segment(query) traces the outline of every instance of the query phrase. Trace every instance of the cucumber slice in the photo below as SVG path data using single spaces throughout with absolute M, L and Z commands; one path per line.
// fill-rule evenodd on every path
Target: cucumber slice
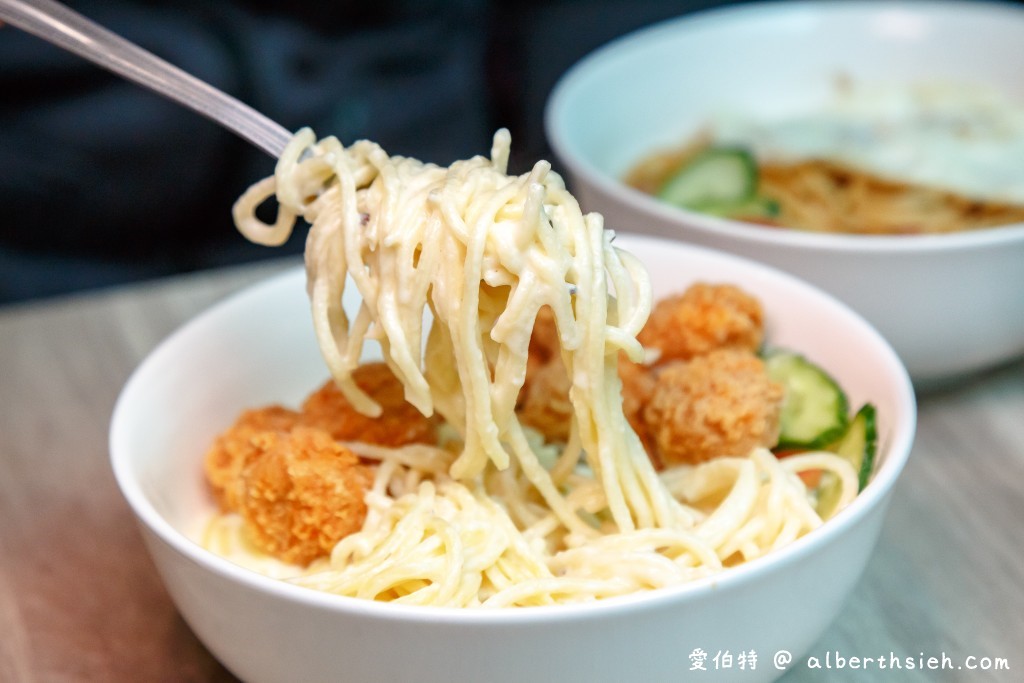
M 873 469 L 877 448 L 876 409 L 872 404 L 865 404 L 856 413 L 844 434 L 835 442 L 824 449 L 848 459 L 858 473 L 858 492 L 862 491 L 866 485 Z M 840 482 L 832 473 L 825 473 L 817 489 L 817 499 L 816 510 L 823 519 L 827 519 L 835 513 L 841 490 Z
M 704 206 L 723 206 L 739 204 L 754 198 L 757 184 L 757 165 L 751 153 L 745 149 L 733 147 L 711 147 L 701 152 L 681 168 L 662 185 L 657 194 L 660 199 L 680 207 L 700 210 Z
M 778 448 L 819 448 L 835 440 L 846 431 L 848 422 L 848 403 L 846 395 L 835 380 L 824 370 L 801 355 L 789 351 L 775 350 L 768 353 L 764 358 L 766 369 L 770 377 L 784 386 L 784 396 L 780 419 L 780 432 Z
M 700 212 L 718 216 L 739 219 L 774 219 L 778 217 L 781 209 L 779 204 L 776 200 L 761 196 L 756 196 L 750 199 L 737 203 L 719 204 L 703 204 L 694 208 Z
M 865 487 L 873 469 L 877 446 L 876 409 L 871 403 L 862 406 L 854 416 L 844 434 L 835 442 L 824 449 L 846 458 L 858 473 L 858 492 Z

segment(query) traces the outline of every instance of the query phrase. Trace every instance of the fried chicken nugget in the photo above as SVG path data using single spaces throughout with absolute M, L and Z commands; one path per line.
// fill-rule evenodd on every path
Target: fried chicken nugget
M 336 441 L 324 430 L 297 425 L 291 432 L 263 431 L 252 437 L 252 444 L 259 452 L 259 456 L 249 460 L 241 472 L 240 512 L 246 523 L 246 532 L 253 543 L 268 553 L 286 562 L 305 566 L 316 558 L 327 555 L 340 539 L 360 529 L 366 516 L 365 495 L 373 480 L 372 469 L 361 464 L 357 456 Z
M 675 360 L 686 360 L 719 348 L 734 348 L 756 351 L 763 341 L 763 312 L 760 302 L 736 286 L 725 284 L 694 283 L 684 293 L 663 298 L 656 303 L 645 326 L 637 336 L 643 347 L 660 350 L 659 363 Z
M 625 353 L 620 352 L 618 360 L 618 373 L 622 382 L 623 412 L 627 420 L 639 437 L 642 444 L 656 466 L 659 464 L 654 454 L 653 441 L 643 416 L 643 411 L 653 394 L 656 383 L 655 377 L 650 367 L 630 361 Z
M 253 442 L 255 436 L 264 432 L 288 432 L 299 422 L 300 413 L 281 406 L 274 405 L 262 408 L 244 411 L 232 426 L 216 438 L 207 451 L 204 461 L 205 472 L 214 494 L 222 510 L 237 510 L 240 504 L 241 486 L 241 473 L 248 460 L 259 456 L 259 450 Z
M 404 387 L 384 362 L 362 364 L 352 372 L 352 376 L 357 385 L 382 406 L 382 414 L 374 419 L 357 412 L 337 387 L 333 380 L 328 381 L 306 399 L 302 406 L 301 424 L 325 429 L 335 439 L 341 441 L 358 441 L 393 447 L 414 443 L 436 443 L 437 437 L 434 421 L 426 417 L 404 399 Z
M 560 343 L 554 313 L 547 305 L 538 310 L 529 342 L 525 381 L 519 392 L 516 409 L 522 423 L 535 429 L 545 435 L 548 440 L 566 441 L 569 431 L 569 420 L 573 410 L 567 394 L 571 385 L 560 356 Z
M 518 413 L 522 423 L 542 433 L 548 441 L 567 441 L 574 412 L 569 396 L 571 383 L 561 358 L 556 357 L 535 370 L 523 393 Z M 647 447 L 648 441 L 645 424 L 642 419 L 642 410 L 653 390 L 654 379 L 649 369 L 642 365 L 631 362 L 624 353 L 619 353 L 618 372 L 622 383 L 623 411 L 627 419 Z
M 569 396 L 571 384 L 560 355 L 560 344 L 554 313 L 545 305 L 538 312 L 530 342 L 526 381 L 519 397 L 517 409 L 521 422 L 543 434 L 548 441 L 564 441 L 568 438 L 573 409 Z M 632 363 L 624 353 L 620 353 L 618 369 L 623 385 L 623 409 L 628 421 L 647 447 L 648 438 L 641 414 L 644 405 L 650 397 L 654 381 L 649 369 L 642 365 Z
M 536 370 L 552 361 L 560 358 L 560 342 L 554 313 L 549 306 L 543 306 L 538 311 L 531 336 L 528 352 L 527 365 L 527 383 Z
M 744 456 L 757 446 L 771 447 L 778 441 L 779 417 L 783 396 L 783 387 L 768 377 L 761 359 L 749 351 L 725 348 L 685 361 L 666 365 L 658 372 L 652 395 L 643 413 L 644 420 L 653 440 L 657 455 L 664 464 L 699 463 L 719 456 Z
M 521 423 L 534 429 L 544 435 L 546 440 L 564 442 L 568 439 L 574 410 L 569 395 L 571 382 L 561 358 L 556 355 L 553 359 L 534 368 L 531 374 L 528 370 L 527 381 L 520 395 L 518 414 Z

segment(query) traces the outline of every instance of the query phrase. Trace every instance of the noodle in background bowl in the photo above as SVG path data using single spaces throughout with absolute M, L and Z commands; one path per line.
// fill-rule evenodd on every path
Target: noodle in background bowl
M 885 236 L 819 234 L 761 227 L 675 208 L 622 183 L 625 173 L 648 154 L 678 147 L 723 110 L 758 118 L 818 106 L 833 97 L 836 76 L 848 75 L 857 83 L 891 85 L 948 82 L 996 89 L 1019 103 L 1024 102 L 1024 9 L 980 2 L 944 3 L 757 3 L 701 13 L 665 22 L 620 39 L 593 53 L 565 74 L 552 93 L 546 113 L 546 131 L 554 152 L 564 165 L 570 186 L 585 210 L 601 212 L 611 229 L 643 232 L 716 248 L 763 261 L 811 282 L 841 298 L 874 324 L 901 356 L 918 388 L 936 386 L 1015 358 L 1024 353 L 1024 224 L 941 235 Z
M 912 447 L 916 406 L 908 375 L 892 349 L 860 316 L 822 292 L 776 270 L 729 255 L 658 239 L 621 235 L 615 243 L 639 257 L 649 267 L 656 297 L 682 290 L 695 280 L 736 283 L 757 296 L 764 305 L 769 342 L 802 351 L 830 370 L 847 390 L 852 406 L 869 399 L 877 405 L 880 448 L 875 475 L 862 494 L 833 520 L 784 549 L 711 578 L 678 587 L 582 605 L 481 610 L 403 606 L 346 598 L 297 587 L 242 569 L 200 547 L 195 540 L 216 508 L 203 477 L 202 459 L 209 442 L 245 408 L 275 402 L 294 404 L 328 375 L 313 336 L 303 273 L 297 268 L 237 294 L 196 318 L 171 336 L 142 363 L 127 383 L 114 410 L 110 438 L 113 470 L 173 600 L 198 637 L 235 674 L 249 682 L 320 681 L 510 682 L 637 681 L 727 680 L 732 670 L 690 672 L 690 651 L 756 651 L 757 669 L 744 671 L 743 681 L 768 681 L 779 676 L 770 655 L 784 648 L 800 658 L 833 620 L 861 574 L 878 537 L 891 493 Z

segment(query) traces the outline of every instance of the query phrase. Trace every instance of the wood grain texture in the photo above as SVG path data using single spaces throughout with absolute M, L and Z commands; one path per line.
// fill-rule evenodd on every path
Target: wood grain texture
M 0 681 L 27 683 L 58 681 L 234 681 L 202 645 L 174 609 L 145 550 L 128 507 L 119 494 L 108 463 L 107 431 L 114 402 L 129 373 L 165 335 L 212 302 L 295 261 L 288 260 L 182 277 L 95 294 L 0 309 L 0 579 Z M 813 655 L 914 658 L 945 655 L 961 666 L 968 656 L 1008 658 L 1011 671 L 813 670 L 804 661 L 793 664 L 783 681 L 1018 681 L 1024 664 L 1024 364 L 1019 362 L 919 398 L 919 427 L 914 451 L 896 490 L 877 550 L 844 610 L 812 650 Z M 757 667 L 771 667 L 771 653 L 758 653 Z
M 0 558 L 0 681 L 26 683 L 61 681 L 229 681 L 235 679 L 204 649 L 175 610 L 143 546 L 130 510 L 118 491 L 108 461 L 107 433 L 114 402 L 131 371 L 160 340 L 192 315 L 239 288 L 287 265 L 277 261 L 250 267 L 183 277 L 104 293 L 0 309 Z

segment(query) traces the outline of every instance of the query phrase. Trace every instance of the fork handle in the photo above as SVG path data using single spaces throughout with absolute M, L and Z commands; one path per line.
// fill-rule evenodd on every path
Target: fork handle
M 275 158 L 279 157 L 292 135 L 288 130 L 247 105 L 134 44 L 54 0 L 0 0 L 0 20 L 36 36 L 162 95 L 224 126 Z

